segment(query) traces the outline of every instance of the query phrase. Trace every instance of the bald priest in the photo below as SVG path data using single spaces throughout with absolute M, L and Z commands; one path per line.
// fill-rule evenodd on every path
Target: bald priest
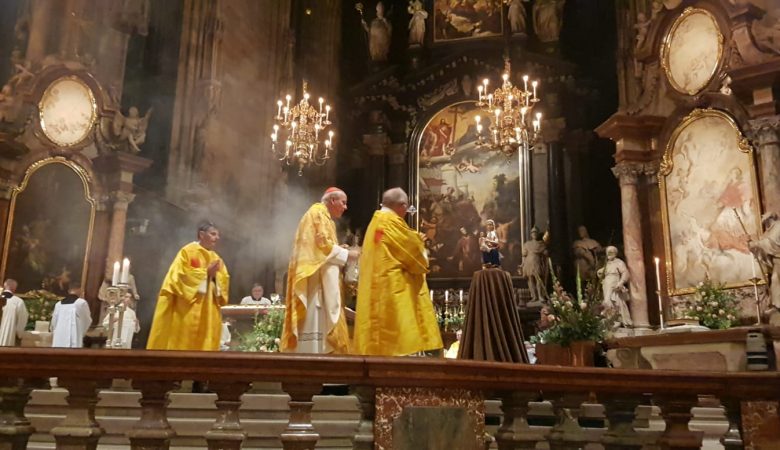
M 282 352 L 345 354 L 349 352 L 349 336 L 341 296 L 341 268 L 350 259 L 358 258 L 358 252 L 338 245 L 334 220 L 340 218 L 347 208 L 347 196 L 342 189 L 333 187 L 326 190 L 320 201 L 311 206 L 301 219 L 295 235 L 293 249 L 289 264 L 285 303 L 286 312 L 281 341 Z

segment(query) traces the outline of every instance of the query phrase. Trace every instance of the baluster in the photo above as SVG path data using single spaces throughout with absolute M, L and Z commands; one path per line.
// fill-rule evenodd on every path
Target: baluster
M 537 442 L 545 441 L 545 433 L 538 429 L 532 429 L 529 425 L 527 419 L 529 408 L 529 402 L 536 400 L 539 394 L 534 392 L 510 391 L 512 392 L 502 392 L 501 397 L 502 402 L 501 407 L 503 414 L 503 420 L 501 425 L 497 431 L 495 437 L 499 450 L 535 449 Z
M 209 449 L 215 450 L 222 449 L 240 449 L 246 437 L 239 419 L 239 409 L 242 403 L 241 397 L 250 387 L 250 382 L 235 382 L 209 381 L 209 389 L 215 392 L 218 398 L 215 402 L 218 412 L 217 418 L 211 429 L 207 432 L 206 437 Z
M 139 402 L 141 406 L 141 415 L 139 420 L 127 434 L 133 450 L 167 450 L 170 445 L 170 441 L 176 434 L 167 420 L 167 407 L 170 401 L 167 393 L 177 387 L 179 383 L 172 381 L 154 381 L 134 380 L 131 385 L 142 393 Z
M 676 394 L 674 395 L 656 395 L 653 401 L 661 407 L 662 416 L 666 423 L 666 428 L 659 438 L 658 442 L 662 449 L 691 450 L 700 449 L 703 441 L 703 432 L 696 432 L 689 429 L 688 425 L 692 417 L 691 408 L 699 403 L 697 394 Z
M 636 409 L 643 399 L 643 395 L 619 394 L 598 394 L 605 409 L 606 416 L 609 422 L 609 428 L 602 437 L 601 441 L 604 446 L 605 450 L 638 450 L 642 448 L 644 442 L 640 434 L 634 429 L 633 425 Z
M 21 450 L 26 449 L 29 438 L 35 430 L 28 418 L 24 414 L 25 406 L 29 400 L 32 389 L 44 386 L 47 381 L 38 379 L 0 378 L 0 448 L 11 450 Z
M 110 380 L 103 380 L 99 382 L 94 380 L 82 380 L 67 378 L 59 378 L 57 383 L 68 390 L 67 400 L 68 406 L 66 415 L 62 422 L 52 429 L 51 433 L 55 439 L 57 449 L 66 450 L 96 449 L 99 439 L 105 432 L 95 420 L 95 407 L 99 399 L 98 389 L 106 387 L 110 384 Z
M 375 406 L 375 388 L 368 386 L 356 386 L 351 388 L 352 393 L 357 397 L 361 413 L 360 421 L 355 435 L 353 438 L 353 450 L 374 450 L 374 428 Z
M 322 391 L 322 384 L 291 384 L 283 383 L 282 388 L 290 397 L 289 405 L 290 409 L 289 421 L 287 427 L 280 436 L 280 439 L 284 450 L 313 450 L 319 438 L 319 435 L 314 428 L 311 422 L 311 412 L 313 404 L 313 396 Z
M 550 395 L 557 418 L 557 423 L 552 429 L 548 438 L 551 450 L 574 450 L 583 449 L 588 440 L 585 430 L 578 423 L 580 409 L 583 402 L 588 398 L 588 394 L 569 393 L 561 394 L 559 393 Z
M 729 428 L 720 441 L 725 450 L 740 450 L 744 449 L 744 444 L 742 438 L 741 415 L 741 403 L 740 399 L 731 398 L 727 399 L 722 399 L 721 403 L 725 409 L 725 413 L 729 423 Z

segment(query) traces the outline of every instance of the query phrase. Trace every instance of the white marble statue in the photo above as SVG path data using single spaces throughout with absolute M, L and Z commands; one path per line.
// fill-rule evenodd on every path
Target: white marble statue
M 616 247 L 612 246 L 607 246 L 606 251 L 607 260 L 604 267 L 598 270 L 598 274 L 602 281 L 603 297 L 602 307 L 603 306 L 605 315 L 616 315 L 619 322 L 623 327 L 629 327 L 633 325 L 627 303 L 630 297 L 627 285 L 630 279 L 630 274 L 624 261 L 617 257 L 618 251 Z
M 424 10 L 424 7 L 421 0 L 414 0 L 409 3 L 407 10 L 412 16 L 409 23 L 409 46 L 422 46 L 424 42 L 426 26 L 425 22 L 428 16 L 428 12 Z
M 152 109 L 151 107 L 144 116 L 140 118 L 138 108 L 130 106 L 127 117 L 123 116 L 118 110 L 115 116 L 113 124 L 113 132 L 119 137 L 120 141 L 127 143 L 129 152 L 138 153 L 142 150 L 138 147 L 145 142 L 146 134 Z
M 562 23 L 563 9 L 565 0 L 536 0 L 533 5 L 533 22 L 535 32 L 540 42 L 545 43 L 557 42 L 559 40 Z
M 371 22 L 370 27 L 362 16 L 362 9 L 358 9 L 361 13 L 361 23 L 364 29 L 368 34 L 369 53 L 372 61 L 377 62 L 383 62 L 387 61 L 390 47 L 392 31 L 392 26 L 385 16 L 385 9 L 384 5 L 381 1 L 376 4 L 376 17 Z
M 508 13 L 507 11 L 511 32 L 514 34 L 522 34 L 526 33 L 526 27 L 527 15 L 525 7 L 523 4 L 523 0 L 512 0 L 509 2 Z
M 519 270 L 522 275 L 526 277 L 531 295 L 532 303 L 537 303 L 547 299 L 546 288 L 546 276 L 545 263 L 547 259 L 547 250 L 544 241 L 539 240 L 539 230 L 534 226 L 530 233 L 531 239 L 523 244 L 522 251 L 522 263 Z

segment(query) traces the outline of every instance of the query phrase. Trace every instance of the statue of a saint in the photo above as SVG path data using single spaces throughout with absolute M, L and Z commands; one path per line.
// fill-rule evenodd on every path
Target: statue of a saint
M 536 303 L 541 302 L 547 298 L 546 287 L 546 276 L 545 263 L 547 256 L 547 251 L 545 243 L 539 239 L 539 230 L 534 226 L 530 233 L 532 238 L 523 244 L 522 253 L 522 263 L 520 269 L 521 274 L 527 278 L 529 288 L 531 295 L 532 303 Z
M 392 31 L 392 26 L 389 21 L 385 18 L 385 9 L 384 5 L 381 1 L 376 4 L 376 17 L 371 22 L 370 27 L 362 16 L 362 10 L 358 10 L 361 12 L 361 23 L 368 36 L 369 52 L 371 60 L 375 62 L 383 62 L 387 61 L 390 47 Z
M 130 152 L 137 153 L 141 152 L 139 145 L 145 143 L 146 133 L 152 108 L 148 110 L 144 117 L 140 117 L 138 108 L 134 107 L 130 107 L 127 117 L 123 116 L 118 110 L 115 116 L 113 124 L 113 131 L 123 143 L 126 141 Z
M 578 233 L 579 239 L 575 240 L 572 245 L 576 268 L 583 279 L 588 280 L 594 277 L 597 266 L 598 257 L 604 250 L 600 243 L 590 237 L 586 227 L 582 225 L 578 227 Z
M 536 0 L 533 5 L 533 22 L 535 32 L 540 42 L 545 43 L 558 42 L 562 25 L 563 8 L 566 0 Z
M 764 214 L 762 218 L 762 224 L 765 231 L 758 240 L 749 240 L 748 245 L 751 252 L 761 264 L 762 268 L 762 272 L 770 272 L 769 287 L 772 307 L 780 311 L 780 218 L 777 213 L 772 212 Z
M 632 321 L 627 303 L 630 297 L 627 285 L 630 279 L 630 274 L 624 261 L 617 257 L 618 251 L 616 247 L 612 246 L 607 246 L 606 251 L 607 260 L 604 267 L 598 270 L 598 274 L 602 281 L 603 297 L 602 305 L 604 309 L 605 314 L 610 315 L 616 314 L 619 322 L 625 327 L 632 327 Z
M 522 0 L 512 0 L 509 4 L 508 11 L 507 13 L 512 34 L 522 34 L 526 33 L 526 21 L 527 13 Z
M 426 26 L 425 21 L 428 16 L 428 12 L 425 11 L 422 2 L 419 0 L 414 0 L 409 3 L 407 10 L 412 16 L 409 23 L 409 46 L 422 46 L 424 42 Z

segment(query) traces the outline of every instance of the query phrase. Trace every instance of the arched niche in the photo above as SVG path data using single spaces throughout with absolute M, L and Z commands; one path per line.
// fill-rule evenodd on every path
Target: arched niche
M 10 203 L 9 216 L 3 250 L 2 271 L 4 277 L 17 279 L 20 291 L 43 288 L 62 295 L 66 281 L 76 281 L 85 284 L 95 217 L 96 203 L 92 193 L 90 176 L 80 165 L 61 157 L 50 157 L 36 162 L 27 169 L 21 183 L 12 191 Z

